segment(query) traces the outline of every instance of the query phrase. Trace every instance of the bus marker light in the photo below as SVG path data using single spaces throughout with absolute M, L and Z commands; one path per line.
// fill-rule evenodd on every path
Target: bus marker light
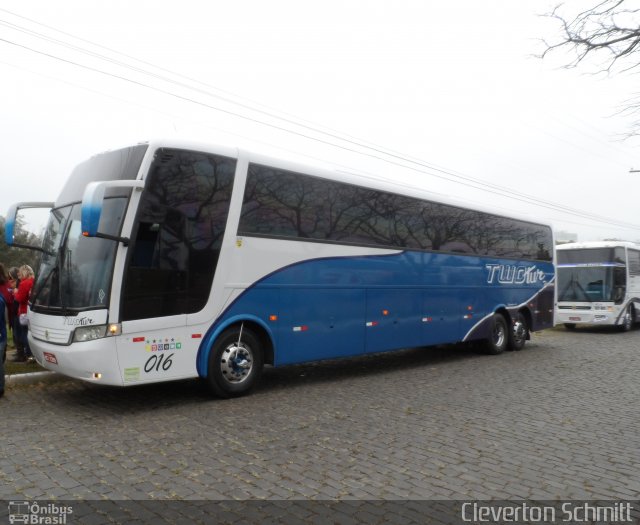
M 377 321 L 373 321 L 371 322 L 367 322 L 366 325 L 368 327 L 374 327 L 378 325 L 378 323 Z
M 473 309 L 473 308 L 470 304 L 468 307 L 467 305 L 467 310 L 470 311 L 474 310 Z
M 308 330 L 308 326 L 304 325 L 300 326 L 297 326 L 293 327 L 293 331 L 295 332 L 299 332 L 306 331 Z
M 382 314 L 383 316 L 387 316 L 389 315 L 389 311 L 385 309 L 383 311 L 382 309 Z
M 423 317 L 422 320 L 422 322 L 432 322 L 433 318 L 431 317 Z
M 472 317 L 472 315 L 470 314 L 466 314 L 468 315 L 464 315 L 464 319 L 471 319 Z
M 193 334 L 190 336 L 194 339 L 202 338 L 202 334 L 198 333 L 194 334 Z
M 278 316 L 276 315 L 270 315 L 269 317 L 269 321 L 270 321 L 274 322 L 278 320 Z
M 133 340 L 134 343 L 140 342 L 144 342 L 145 340 L 145 338 L 143 337 L 137 337 L 133 338 Z

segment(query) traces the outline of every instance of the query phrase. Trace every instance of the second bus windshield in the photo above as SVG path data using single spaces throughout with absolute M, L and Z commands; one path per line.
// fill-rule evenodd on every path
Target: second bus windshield
M 598 302 L 598 301 L 619 303 L 623 300 L 626 287 L 626 273 L 624 248 L 604 248 L 565 250 L 557 251 L 558 275 L 558 301 L 573 302 Z

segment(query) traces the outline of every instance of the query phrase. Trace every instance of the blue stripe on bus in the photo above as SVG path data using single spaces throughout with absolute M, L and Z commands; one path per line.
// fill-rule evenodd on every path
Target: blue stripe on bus
M 226 328 L 243 320 L 256 322 L 266 330 L 272 340 L 274 348 L 274 366 L 350 356 L 374 352 L 468 340 L 485 336 L 486 323 L 478 322 L 502 307 L 509 309 L 537 299 L 544 286 L 543 281 L 528 284 L 498 283 L 499 273 L 493 272 L 494 282 L 490 285 L 488 264 L 508 267 L 501 277 L 503 281 L 515 276 L 514 268 L 533 268 L 544 272 L 544 280 L 548 283 L 554 279 L 552 263 L 483 258 L 426 252 L 401 252 L 393 255 L 341 257 L 308 260 L 279 269 L 246 289 L 223 313 L 207 332 L 199 348 L 197 366 L 199 375 L 206 376 L 209 353 L 216 339 Z M 546 295 L 551 297 L 551 303 L 539 317 L 532 315 L 533 330 L 552 326 L 553 287 L 546 287 Z M 531 310 L 541 310 L 535 304 Z

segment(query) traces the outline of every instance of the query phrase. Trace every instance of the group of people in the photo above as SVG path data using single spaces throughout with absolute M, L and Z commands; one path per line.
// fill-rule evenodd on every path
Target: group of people
M 24 265 L 18 268 L 14 267 L 7 271 L 2 263 L 0 263 L 0 398 L 4 393 L 4 363 L 6 359 L 6 355 L 8 340 L 8 332 L 11 332 L 16 349 L 16 355 L 13 361 L 20 362 L 32 362 L 33 360 L 27 337 L 28 331 L 27 315 L 29 298 L 34 281 L 34 271 L 29 265 Z

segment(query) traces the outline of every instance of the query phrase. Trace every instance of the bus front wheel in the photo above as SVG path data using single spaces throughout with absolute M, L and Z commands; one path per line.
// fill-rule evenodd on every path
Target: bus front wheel
M 635 320 L 635 312 L 633 307 L 634 306 L 630 304 L 625 310 L 621 322 L 619 326 L 620 331 L 626 332 L 631 330 L 632 327 Z
M 210 388 L 216 395 L 223 398 L 238 397 L 248 392 L 256 383 L 261 373 L 263 365 L 263 353 L 259 339 L 252 331 L 242 326 L 230 328 L 221 334 L 215 343 L 210 353 L 207 382 Z
M 485 343 L 486 354 L 496 355 L 501 353 L 506 349 L 508 344 L 509 334 L 506 319 L 500 314 L 494 314 L 490 320 L 491 324 L 489 336 Z

